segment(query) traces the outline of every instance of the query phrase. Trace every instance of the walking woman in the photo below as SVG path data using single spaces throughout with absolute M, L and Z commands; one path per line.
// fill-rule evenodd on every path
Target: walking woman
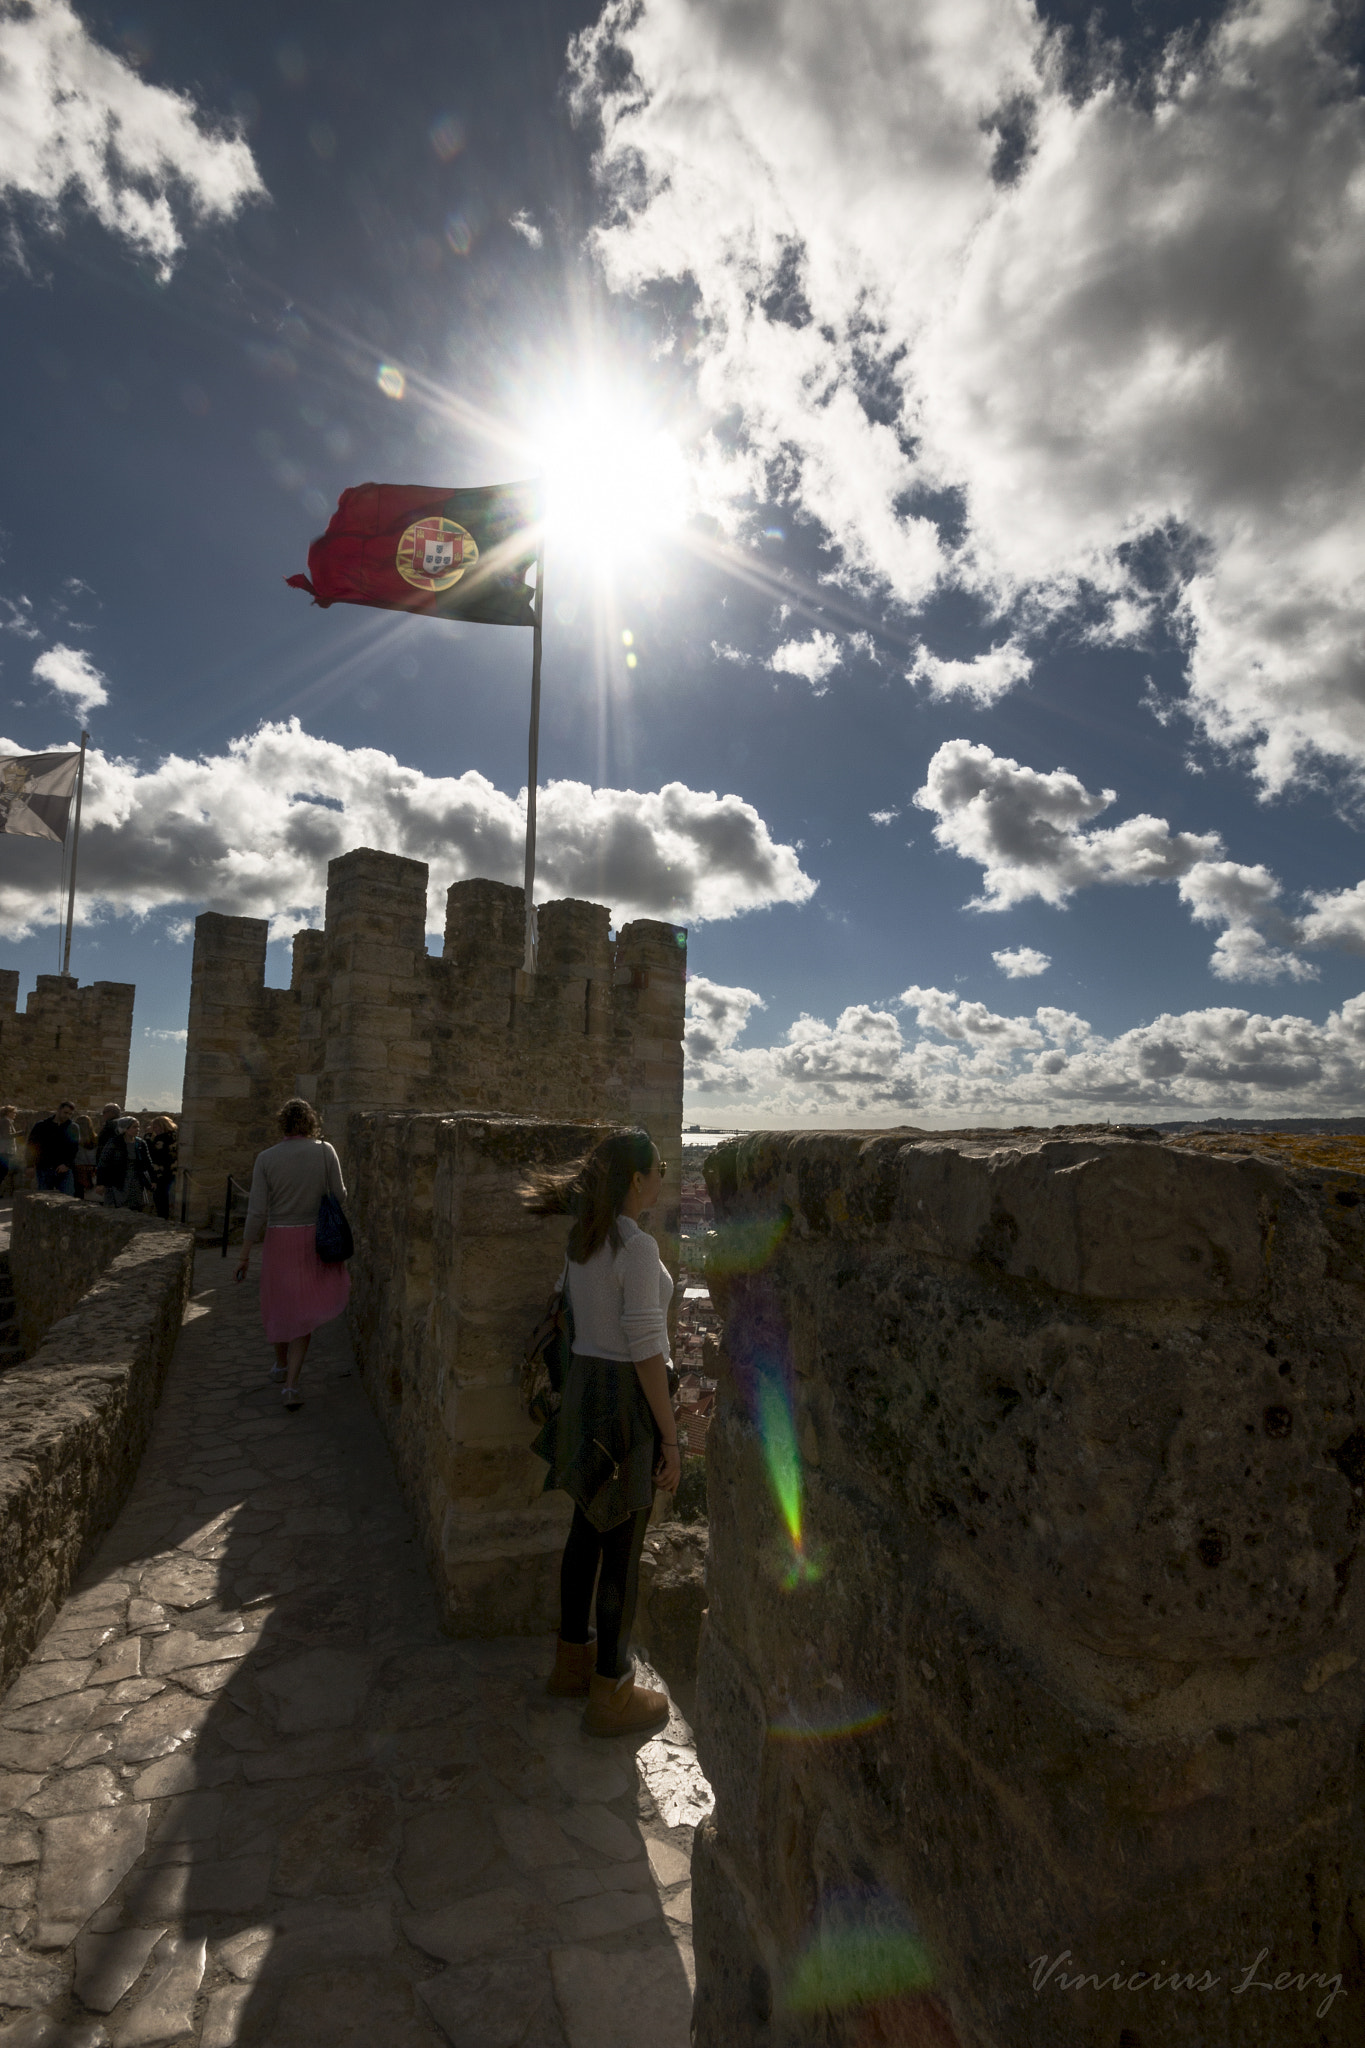
M 637 1734 L 661 1725 L 670 1713 L 667 1695 L 636 1685 L 628 1645 L 637 1601 L 639 1561 L 656 1485 L 674 1492 L 680 1477 L 678 1434 L 669 1392 L 667 1318 L 673 1281 L 639 1220 L 658 1201 L 663 1175 L 660 1157 L 644 1130 L 629 1130 L 603 1140 L 575 1166 L 532 1174 L 521 1198 L 531 1214 L 571 1214 L 565 1281 L 574 1324 L 572 1357 L 558 1413 L 544 1426 L 533 1448 L 550 1466 L 544 1488 L 568 1490 L 576 1505 L 561 1567 L 561 1620 L 556 1662 L 546 1690 L 560 1697 L 587 1696 L 584 1731 L 597 1735 Z M 596 1638 L 588 1625 L 596 1582 Z
M 344 1263 L 329 1264 L 317 1257 L 316 1240 L 318 1209 L 325 1193 L 343 1201 L 346 1192 L 337 1155 L 331 1144 L 321 1139 L 317 1113 L 304 1098 L 287 1100 L 277 1115 L 282 1140 L 256 1156 L 237 1279 L 246 1279 L 253 1245 L 262 1243 L 260 1299 L 265 1335 L 274 1347 L 277 1361 L 270 1378 L 281 1385 L 283 1406 L 291 1411 L 303 1405 L 298 1382 L 313 1330 L 342 1313 L 349 1299 L 350 1279 Z

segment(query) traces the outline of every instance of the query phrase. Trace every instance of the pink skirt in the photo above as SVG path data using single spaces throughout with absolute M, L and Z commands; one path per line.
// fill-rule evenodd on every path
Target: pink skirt
M 317 1256 L 314 1224 L 295 1226 L 268 1225 L 263 1242 L 260 1299 L 265 1336 L 271 1343 L 285 1343 L 306 1335 L 344 1311 L 350 1294 L 350 1276 L 344 1263 L 327 1264 Z

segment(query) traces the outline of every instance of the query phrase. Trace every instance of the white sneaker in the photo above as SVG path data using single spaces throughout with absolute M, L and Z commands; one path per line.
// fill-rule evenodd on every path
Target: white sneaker
M 287 1384 L 282 1387 L 282 1402 L 285 1409 L 291 1411 L 302 1407 L 303 1399 L 296 1387 L 292 1387 Z

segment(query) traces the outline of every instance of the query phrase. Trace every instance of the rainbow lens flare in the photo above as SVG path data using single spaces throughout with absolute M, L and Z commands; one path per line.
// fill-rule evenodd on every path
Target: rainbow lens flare
M 760 1380 L 757 1392 L 757 1422 L 768 1475 L 791 1548 L 791 1561 L 782 1582 L 787 1591 L 821 1576 L 821 1563 L 807 1552 L 803 1522 L 803 1476 L 790 1395 L 785 1384 L 771 1375 Z
M 791 1709 L 781 1718 L 770 1723 L 768 1734 L 771 1741 L 789 1743 L 825 1743 L 857 1737 L 887 1723 L 891 1717 L 889 1711 L 864 1701 L 841 1702 L 838 1713 L 810 1713 L 802 1709 Z
M 706 1252 L 705 1271 L 707 1279 L 724 1279 L 741 1274 L 759 1272 L 766 1266 L 784 1241 L 792 1226 L 792 1212 L 785 1206 L 773 1214 L 725 1221 L 716 1227 Z
M 923 1940 L 908 1927 L 873 1923 L 836 1925 L 824 1927 L 798 1963 L 787 1988 L 785 2006 L 795 2013 L 812 2013 L 868 2005 L 926 1990 L 934 1982 L 934 1971 Z

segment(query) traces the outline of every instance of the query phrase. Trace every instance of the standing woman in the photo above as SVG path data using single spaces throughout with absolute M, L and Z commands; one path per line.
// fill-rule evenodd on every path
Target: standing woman
M 681 1477 L 678 1437 L 668 1384 L 667 1312 L 674 1286 L 653 1239 L 638 1221 L 658 1201 L 664 1170 L 647 1132 L 631 1129 L 606 1138 L 573 1167 L 531 1174 L 522 1200 L 533 1215 L 571 1214 L 565 1281 L 574 1324 L 572 1357 L 558 1412 L 543 1428 L 533 1448 L 550 1464 L 544 1488 L 568 1490 L 576 1505 L 561 1567 L 561 1622 L 555 1666 L 546 1690 L 559 1697 L 588 1696 L 583 1728 L 594 1735 L 636 1734 L 663 1724 L 669 1713 L 668 1695 L 637 1686 L 628 1648 L 637 1599 L 639 1563 L 656 1484 L 671 1493 Z M 596 1584 L 596 1641 L 588 1623 Z
M 151 1122 L 147 1144 L 153 1176 L 152 1190 L 155 1212 L 161 1218 L 169 1220 L 171 1200 L 178 1162 L 178 1135 L 175 1123 L 168 1116 L 159 1115 Z
M 256 1156 L 237 1280 L 246 1279 L 252 1245 L 262 1243 L 260 1299 L 265 1334 L 277 1353 L 271 1379 L 282 1383 L 283 1407 L 292 1410 L 302 1405 L 298 1382 L 313 1330 L 344 1312 L 351 1287 L 345 1263 L 328 1264 L 318 1257 L 315 1241 L 319 1206 L 325 1193 L 343 1201 L 346 1192 L 336 1151 L 320 1137 L 320 1122 L 311 1104 L 300 1097 L 285 1102 L 277 1117 L 282 1140 Z
M 146 1198 L 153 1186 L 153 1169 L 146 1141 L 142 1138 L 140 1120 L 134 1117 L 125 1119 L 124 1133 L 129 1162 L 124 1192 L 124 1205 L 138 1213 L 146 1208 Z
M 79 1115 L 76 1120 L 80 1141 L 73 1167 L 77 1198 L 84 1201 L 94 1188 L 95 1180 L 96 1134 L 94 1124 L 89 1116 Z
M 21 1163 L 15 1119 L 19 1113 L 17 1105 L 0 1105 L 0 1194 L 4 1193 L 12 1176 L 17 1186 Z

